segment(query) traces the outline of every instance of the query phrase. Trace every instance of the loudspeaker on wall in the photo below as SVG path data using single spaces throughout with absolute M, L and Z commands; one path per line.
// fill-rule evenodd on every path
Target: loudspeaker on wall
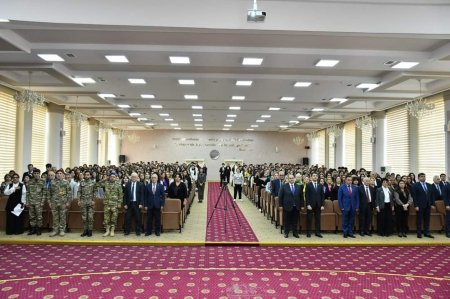
M 124 155 L 119 155 L 119 163 L 125 163 L 126 161 L 126 156 Z

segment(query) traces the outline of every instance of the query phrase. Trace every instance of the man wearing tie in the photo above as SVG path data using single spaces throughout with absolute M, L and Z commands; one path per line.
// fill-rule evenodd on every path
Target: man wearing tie
M 362 236 L 366 235 L 371 236 L 370 229 L 371 229 L 373 206 L 374 208 L 374 203 L 376 199 L 375 189 L 370 186 L 370 178 L 366 176 L 363 180 L 363 184 L 359 188 L 359 203 L 360 201 L 359 210 L 359 217 L 360 235 Z
M 164 186 L 159 183 L 157 174 L 153 173 L 151 177 L 151 183 L 146 186 L 144 205 L 147 212 L 147 227 L 145 235 L 148 236 L 152 234 L 153 223 L 154 221 L 154 230 L 156 236 L 160 236 L 161 226 L 161 212 L 163 209 L 165 201 L 165 197 Z
M 352 186 L 352 176 L 348 175 L 345 180 L 345 184 L 341 185 L 338 191 L 338 200 L 339 206 L 342 212 L 343 222 L 343 234 L 344 238 L 350 237 L 355 238 L 353 231 L 354 222 L 356 213 L 359 208 L 359 195 L 357 186 Z
M 295 178 L 293 174 L 289 174 L 288 179 L 289 183 L 283 185 L 279 192 L 278 199 L 279 197 L 279 208 L 283 207 L 284 219 L 284 235 L 287 239 L 289 234 L 290 229 L 292 229 L 294 238 L 299 238 L 297 227 L 297 223 L 300 215 L 299 211 L 304 208 L 303 190 L 299 186 L 294 184 L 295 182 Z
M 433 183 L 431 186 L 431 190 L 432 202 L 434 202 L 437 200 L 443 200 L 446 194 L 446 190 L 442 187 L 444 186 L 441 182 L 440 176 L 435 175 L 433 178 Z
M 126 184 L 125 189 L 125 195 L 123 200 L 123 204 L 126 211 L 125 218 L 125 229 L 124 234 L 129 236 L 131 227 L 131 220 L 133 216 L 135 219 L 135 227 L 136 235 L 139 236 L 141 231 L 141 208 L 143 207 L 144 185 L 138 181 L 138 173 L 131 173 L 131 181 Z
M 311 237 L 311 228 L 313 216 L 315 220 L 315 235 L 320 238 L 323 237 L 320 230 L 321 218 L 321 212 L 324 208 L 324 195 L 323 186 L 317 182 L 318 175 L 314 172 L 311 177 L 311 182 L 307 184 L 305 191 L 305 195 L 307 210 L 307 238 Z
M 284 173 L 282 172 L 279 173 L 275 171 L 273 180 L 271 182 L 271 194 L 273 197 L 276 208 L 280 207 L 278 197 L 280 190 L 283 184 L 284 177 Z M 272 220 L 278 219 L 278 217 L 274 219 Z M 274 213 L 278 213 L 277 211 Z M 282 176 L 282 178 L 279 177 Z
M 431 210 L 431 205 L 435 205 L 432 201 L 431 192 L 431 185 L 425 182 L 426 178 L 425 173 L 419 173 L 418 176 L 419 181 L 412 185 L 411 191 L 413 198 L 414 205 L 417 213 L 416 225 L 417 231 L 417 237 L 422 239 L 422 231 L 425 237 L 434 238 L 429 231 L 430 218 Z M 422 228 L 422 220 L 423 222 L 423 231 Z

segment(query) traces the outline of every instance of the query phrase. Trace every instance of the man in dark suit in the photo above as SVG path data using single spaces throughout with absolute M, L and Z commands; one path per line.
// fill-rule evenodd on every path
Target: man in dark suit
M 225 165 L 223 162 L 222 165 L 220 169 L 219 168 L 220 178 L 220 186 L 222 186 L 222 183 L 226 181 L 225 176 Z
M 287 239 L 289 234 L 290 229 L 292 229 L 294 238 L 299 238 L 297 227 L 298 220 L 300 215 L 299 213 L 300 209 L 304 209 L 303 190 L 297 185 L 295 185 L 295 179 L 294 175 L 290 174 L 288 178 L 289 179 L 289 183 L 283 185 L 280 190 L 278 195 L 279 201 L 279 208 L 283 207 L 284 221 L 284 235 Z
M 274 198 L 278 198 L 279 192 L 283 184 L 284 177 L 284 173 L 280 172 L 281 173 L 275 172 L 274 174 L 274 178 L 271 182 L 271 193 Z M 283 179 L 280 178 L 281 174 L 283 177 Z
M 429 231 L 430 220 L 431 210 L 431 206 L 435 204 L 432 202 L 431 191 L 431 185 L 425 182 L 426 178 L 425 173 L 419 173 L 418 176 L 419 181 L 412 185 L 411 192 L 413 199 L 414 204 L 417 214 L 416 224 L 417 232 L 417 237 L 422 239 L 422 231 L 425 237 L 434 238 Z M 422 220 L 423 222 L 423 231 L 422 228 Z
M 363 183 L 359 188 L 359 217 L 360 235 L 362 236 L 366 235 L 371 236 L 370 230 L 372 221 L 372 217 L 374 205 L 374 203 L 376 200 L 376 192 L 374 188 L 370 186 L 370 177 L 364 177 Z
M 154 230 L 156 236 L 160 236 L 161 228 L 161 212 L 163 209 L 165 201 L 165 197 L 164 186 L 158 182 L 158 175 L 154 172 L 151 177 L 151 183 L 146 186 L 144 205 L 147 212 L 147 227 L 145 235 L 148 236 L 152 234 L 153 224 L 154 221 Z
M 436 175 L 433 177 L 433 184 L 431 184 L 431 192 L 432 202 L 436 202 L 438 200 L 443 200 L 446 195 L 446 189 L 443 184 L 441 184 L 440 176 Z
M 359 208 L 359 194 L 357 186 L 352 186 L 352 175 L 347 175 L 345 182 L 338 190 L 338 200 L 339 206 L 342 211 L 343 223 L 343 234 L 344 238 L 350 237 L 355 238 L 353 231 L 354 222 L 356 213 Z
M 282 172 L 276 172 L 275 171 L 273 180 L 270 182 L 271 186 L 271 195 L 273 196 L 274 200 L 275 209 L 276 209 L 280 206 L 279 204 L 279 200 L 278 198 L 279 192 L 283 184 L 284 178 L 284 172 L 280 171 Z M 274 220 L 279 218 L 274 218 L 276 219 L 271 219 Z M 275 213 L 278 213 L 276 210 Z
M 136 235 L 140 236 L 141 228 L 141 210 L 143 206 L 144 194 L 144 185 L 138 181 L 138 177 L 137 173 L 132 173 L 131 177 L 131 181 L 125 185 L 123 204 L 126 211 L 125 218 L 125 226 L 124 235 L 130 235 L 131 221 L 132 217 L 136 218 L 135 219 L 135 226 Z
M 33 177 L 33 171 L 34 167 L 33 164 L 29 164 L 27 165 L 28 171 L 23 173 L 22 177 L 22 181 L 24 181 L 26 175 L 27 177 L 28 175 L 29 179 L 32 179 Z
M 227 166 L 225 168 L 224 174 L 226 182 L 228 183 L 230 182 L 231 168 L 229 165 L 229 163 L 227 163 Z
M 307 184 L 305 191 L 305 195 L 307 211 L 307 238 L 311 237 L 311 230 L 313 215 L 315 220 L 315 235 L 320 238 L 322 238 L 320 227 L 321 221 L 321 212 L 324 208 L 324 195 L 323 186 L 317 182 L 318 175 L 314 172 L 311 177 L 311 182 Z

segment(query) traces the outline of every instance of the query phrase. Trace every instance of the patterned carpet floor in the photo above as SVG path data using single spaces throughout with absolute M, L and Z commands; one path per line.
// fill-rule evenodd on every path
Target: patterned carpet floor
M 437 247 L 277 247 L 237 246 L 140 246 L 0 245 L 0 298 L 450 298 L 450 247 Z
M 208 201 L 207 220 L 212 219 L 206 229 L 206 242 L 258 242 L 256 236 L 247 220 L 237 204 L 233 202 L 232 196 L 226 188 L 222 190 L 218 182 L 208 182 Z

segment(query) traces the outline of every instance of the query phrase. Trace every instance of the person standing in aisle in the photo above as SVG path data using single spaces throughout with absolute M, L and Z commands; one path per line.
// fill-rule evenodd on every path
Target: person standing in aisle
M 239 196 L 239 200 L 242 201 L 242 186 L 244 178 L 238 166 L 237 168 L 236 166 L 233 177 L 234 191 L 234 201 L 236 201 L 236 197 L 238 193 Z
M 203 168 L 200 168 L 199 173 L 197 179 L 198 197 L 198 201 L 200 204 L 203 200 L 204 198 L 204 192 L 206 181 L 206 172 L 205 174 Z

